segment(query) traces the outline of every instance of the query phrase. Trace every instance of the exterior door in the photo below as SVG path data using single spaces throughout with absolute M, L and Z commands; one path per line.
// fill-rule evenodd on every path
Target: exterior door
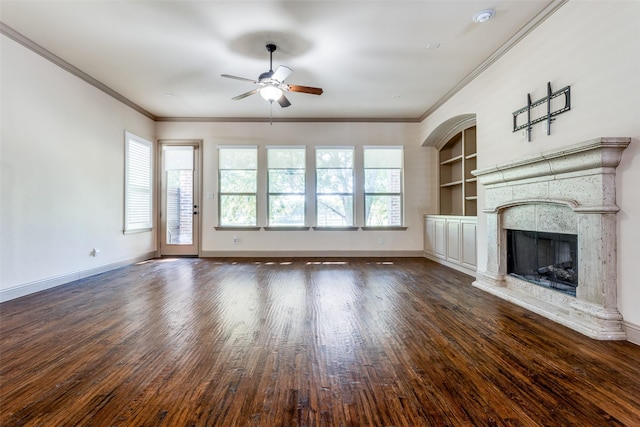
M 199 182 L 200 148 L 198 142 L 180 143 L 161 142 L 160 159 L 161 186 L 160 227 L 160 249 L 161 255 L 199 256 L 199 234 L 200 222 L 199 218 L 200 196 Z

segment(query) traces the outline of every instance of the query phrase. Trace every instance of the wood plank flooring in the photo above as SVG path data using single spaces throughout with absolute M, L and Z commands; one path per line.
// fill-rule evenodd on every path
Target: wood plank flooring
M 472 278 L 422 258 L 325 260 L 193 259 L 154 259 L 0 305 L 0 426 L 378 426 L 640 426 L 640 347 L 627 342 L 598 342 L 472 287 Z

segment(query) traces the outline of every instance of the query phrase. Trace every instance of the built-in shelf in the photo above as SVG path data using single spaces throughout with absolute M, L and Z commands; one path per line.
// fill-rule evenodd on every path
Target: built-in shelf
M 456 162 L 460 162 L 463 160 L 463 156 L 461 155 L 442 161 L 440 164 L 442 165 L 446 165 L 451 164 Z
M 477 179 L 470 173 L 477 168 L 476 137 L 476 127 L 472 126 L 454 135 L 439 151 L 440 215 L 467 216 L 477 216 Z

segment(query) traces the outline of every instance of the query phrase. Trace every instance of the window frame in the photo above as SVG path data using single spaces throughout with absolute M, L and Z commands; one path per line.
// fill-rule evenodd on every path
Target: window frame
M 266 229 L 279 230 L 307 228 L 307 204 L 308 200 L 307 195 L 307 146 L 266 146 L 266 183 L 267 187 L 266 192 L 266 220 L 267 224 Z M 271 196 L 301 196 L 303 199 L 303 219 L 302 224 L 293 224 L 289 225 L 281 224 L 271 224 Z M 271 170 L 295 170 L 302 171 L 302 175 L 304 182 L 304 189 L 300 192 L 271 192 Z M 301 168 L 278 168 L 270 167 L 269 160 L 269 150 L 296 150 L 303 151 L 304 155 L 304 160 Z
M 155 200 L 154 193 L 154 143 L 151 141 L 125 130 L 124 153 L 125 162 L 124 169 L 124 201 L 123 224 L 123 234 L 132 234 L 152 231 L 154 227 L 154 204 Z M 148 174 L 145 173 L 148 185 L 142 186 L 135 186 L 132 183 L 132 147 L 136 146 L 140 146 L 148 152 L 148 158 L 143 159 L 148 168 Z M 132 202 L 131 197 L 134 192 L 142 193 L 147 195 L 146 212 L 142 213 L 147 217 L 147 222 L 135 223 L 131 222 L 131 208 Z
M 218 221 L 217 219 L 218 225 L 215 229 L 241 229 L 248 230 L 259 229 L 258 224 L 258 192 L 259 157 L 258 146 L 253 145 L 249 146 L 242 145 L 240 146 L 231 145 L 217 146 L 218 154 L 218 163 L 217 167 L 218 177 Z M 222 223 L 222 201 L 223 197 L 228 195 L 233 196 L 253 196 L 255 199 L 255 210 L 254 224 L 241 224 L 235 225 Z M 222 192 L 222 171 L 228 171 L 255 171 L 255 192 Z M 222 150 L 254 150 L 256 159 L 256 167 L 249 169 L 225 169 L 221 168 L 220 161 L 221 157 L 220 154 Z
M 404 195 L 405 190 L 404 181 L 404 145 L 392 145 L 387 146 L 362 146 L 363 160 L 362 166 L 363 176 L 362 188 L 363 190 L 363 200 L 364 216 L 362 230 L 375 230 L 383 229 L 388 230 L 397 229 L 401 230 L 406 229 L 405 222 Z M 400 200 L 400 224 L 386 225 L 372 225 L 368 224 L 367 205 L 367 198 L 371 196 L 398 196 Z M 389 170 L 396 169 L 400 171 L 400 192 L 367 192 L 367 170 L 374 170 L 372 169 Z M 366 154 L 367 150 L 401 150 L 401 163 L 399 168 L 375 168 L 366 166 Z
M 357 229 L 356 222 L 356 201 L 355 192 L 356 188 L 355 173 L 355 168 L 356 146 L 316 146 L 314 151 L 315 173 L 315 193 L 314 197 L 315 201 L 315 217 L 316 229 L 341 230 L 346 230 Z M 326 196 L 351 197 L 351 225 L 338 225 L 334 226 L 328 225 L 318 225 L 318 200 L 319 196 Z M 326 169 L 340 169 L 345 170 L 350 169 L 351 173 L 351 192 L 318 193 L 318 171 Z M 351 168 L 333 168 L 318 167 L 318 152 L 322 150 L 332 150 L 351 151 Z

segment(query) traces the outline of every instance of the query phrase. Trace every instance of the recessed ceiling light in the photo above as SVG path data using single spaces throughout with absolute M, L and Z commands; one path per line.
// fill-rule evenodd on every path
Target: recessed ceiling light
M 477 13 L 473 16 L 472 20 L 477 23 L 483 23 L 487 21 L 492 18 L 495 14 L 495 10 L 491 9 L 487 9 L 481 11 Z

